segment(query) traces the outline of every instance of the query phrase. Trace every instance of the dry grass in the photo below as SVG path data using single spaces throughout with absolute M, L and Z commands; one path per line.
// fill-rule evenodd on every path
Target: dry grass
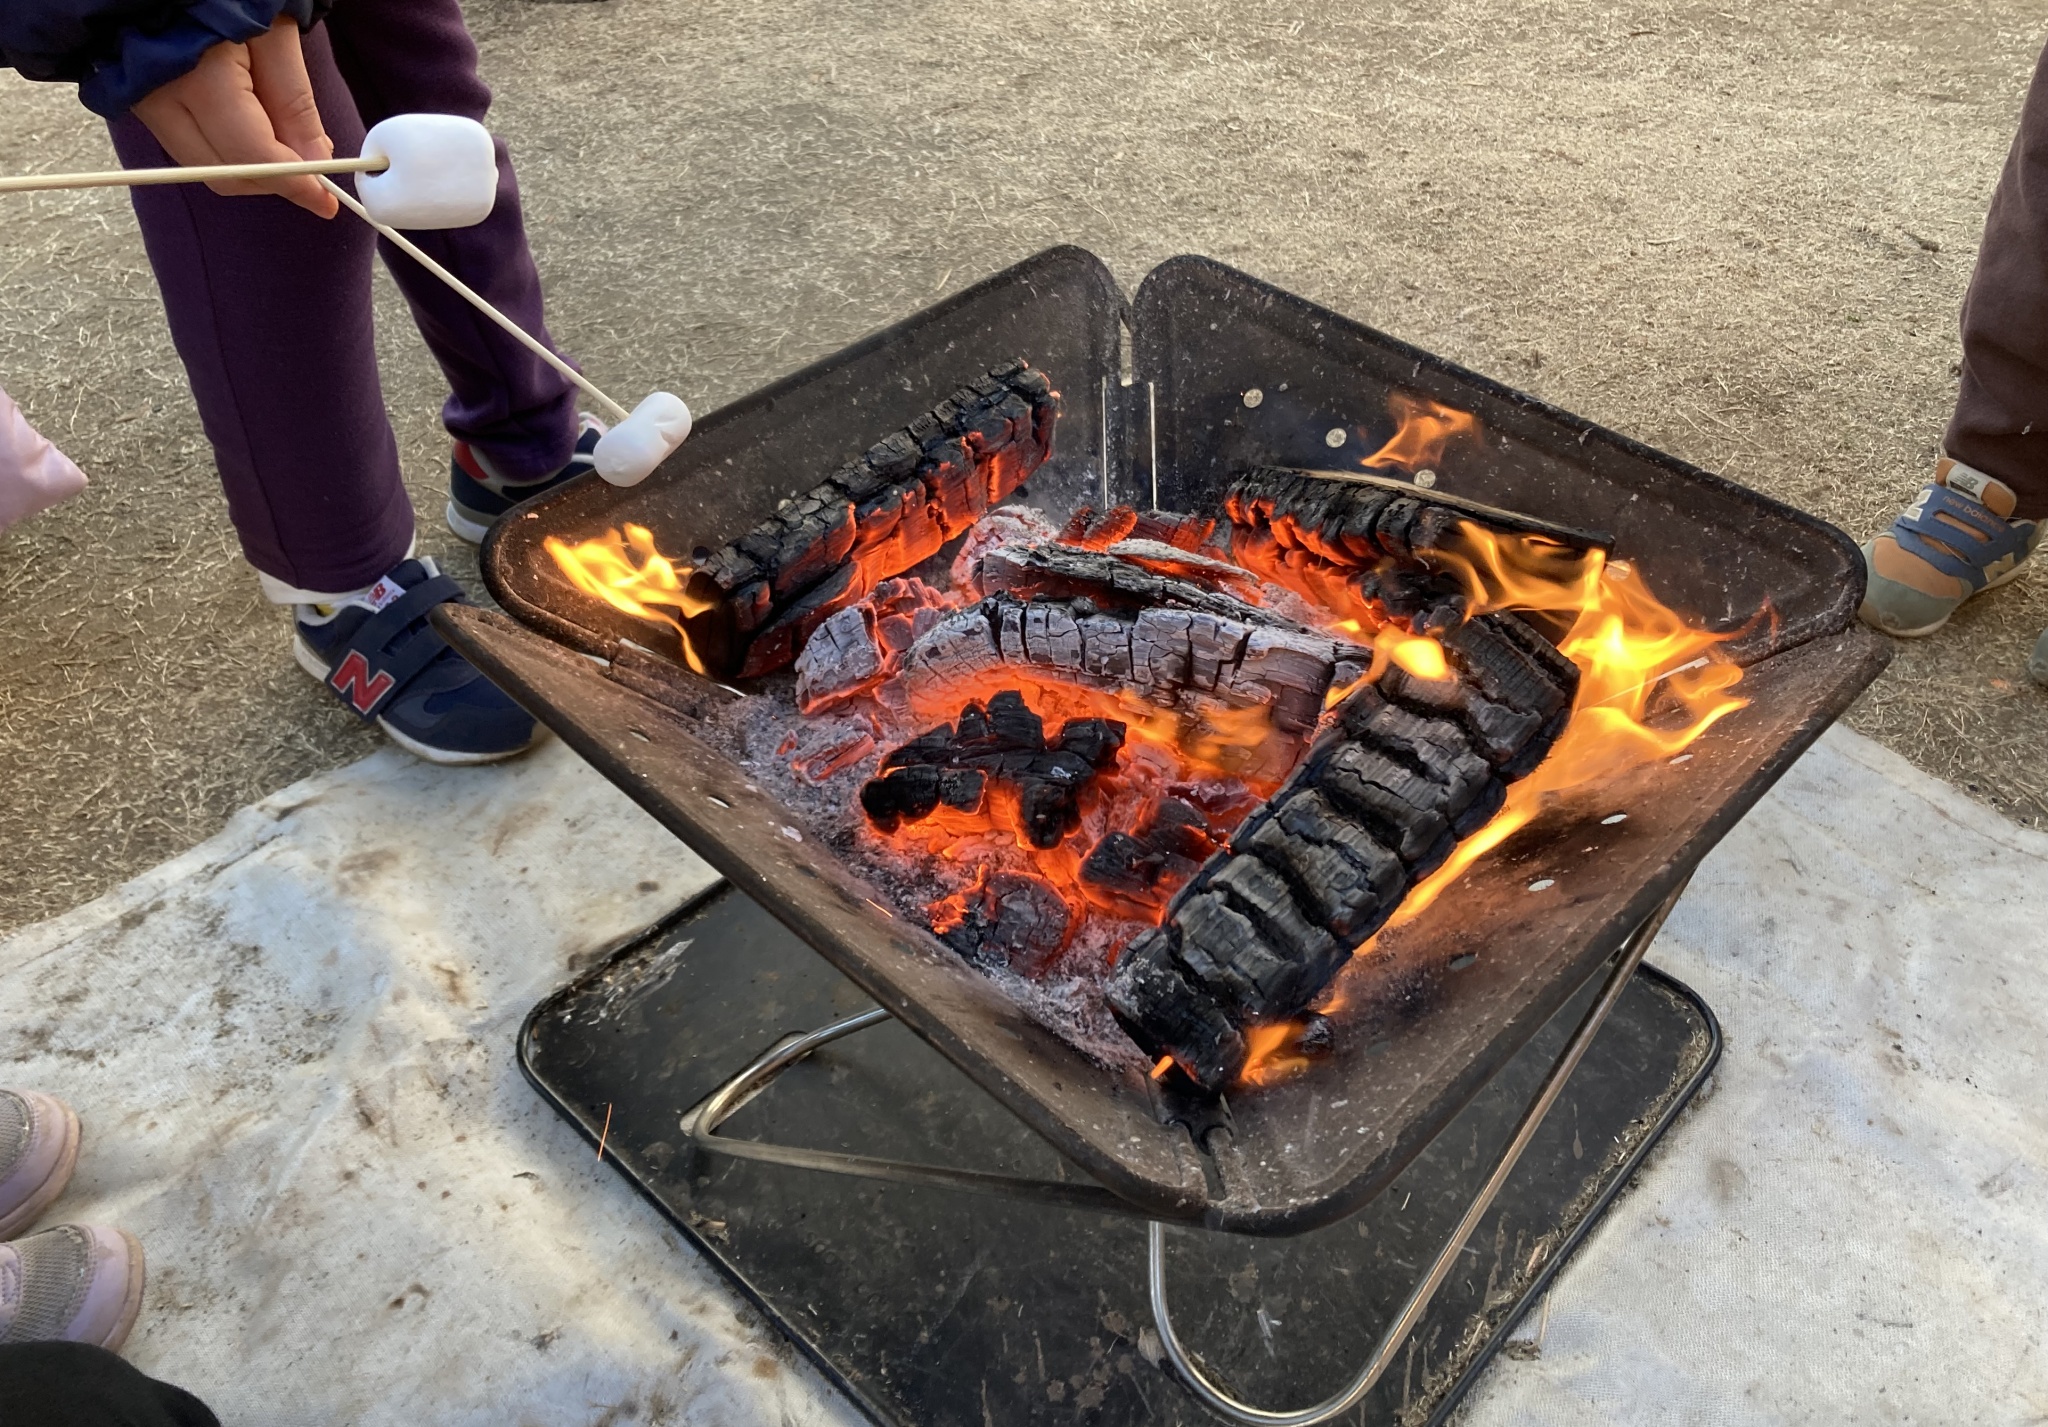
M 841 0 L 617 0 L 586 6 L 479 0 L 470 7 L 525 185 L 555 329 L 610 389 L 671 385 L 707 409 L 1042 246 L 1072 240 L 1101 252 L 1128 284 L 1169 254 L 1204 251 L 1865 533 L 1922 481 L 1953 397 L 1956 309 L 2025 81 L 2045 35 L 2037 8 L 2019 3 L 1661 4 L 1448 0 L 1369 7 L 1242 0 L 1106 0 L 992 11 L 950 0 L 893 8 Z M 9 199 L 0 233 L 0 378 L 97 478 L 87 498 L 0 541 L 0 928 L 56 911 L 195 841 L 255 795 L 366 750 L 371 739 L 284 662 L 282 629 L 240 566 L 124 202 L 114 194 Z M 2027 644 L 2048 618 L 2048 587 L 2035 580 L 1973 610 L 1947 639 L 1908 651 L 1851 721 L 2013 816 L 2048 822 L 2048 698 L 2024 681 Z M 63 91 L 0 82 L 0 171 L 104 164 L 105 139 Z M 386 289 L 387 390 L 422 510 L 439 510 L 438 380 Z

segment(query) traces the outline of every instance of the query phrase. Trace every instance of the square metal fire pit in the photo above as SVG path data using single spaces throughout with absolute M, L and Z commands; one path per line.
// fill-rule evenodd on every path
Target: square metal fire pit
M 1122 1203 L 1146 1215 L 1252 1234 L 1292 1234 L 1334 1222 L 1379 1192 L 1682 885 L 1694 866 L 1886 664 L 1891 646 L 1853 623 L 1863 578 L 1856 547 L 1833 527 L 1207 260 L 1180 257 L 1151 272 L 1128 307 L 1101 261 L 1077 248 L 1053 249 L 710 416 L 649 482 L 629 491 L 581 480 L 499 522 L 482 552 L 486 583 L 506 610 L 545 639 L 483 612 L 453 608 L 436 617 L 446 634 L 580 753 L 744 891 Z M 1253 465 L 1328 466 L 1334 442 L 1386 437 L 1388 393 L 1401 388 L 1476 414 L 1487 432 L 1483 449 L 1441 472 L 1438 490 L 1567 524 L 1607 529 L 1669 604 L 1730 632 L 1749 706 L 1713 726 L 1685 756 L 1566 799 L 1471 868 L 1449 893 L 1379 944 L 1410 990 L 1402 1005 L 1357 1004 L 1339 1017 L 1336 1049 L 1307 1075 L 1218 1103 L 1184 1100 L 1138 1073 L 1105 1071 L 1046 1030 L 923 928 L 893 915 L 801 823 L 695 733 L 687 709 L 727 695 L 657 655 L 676 653 L 659 628 L 611 611 L 572 589 L 542 549 L 544 535 L 585 540 L 630 520 L 651 528 L 664 549 L 716 548 L 977 372 L 1019 356 L 1049 374 L 1065 405 L 1051 459 L 1031 480 L 1027 500 L 1058 517 L 1084 501 L 1214 513 L 1229 477 Z

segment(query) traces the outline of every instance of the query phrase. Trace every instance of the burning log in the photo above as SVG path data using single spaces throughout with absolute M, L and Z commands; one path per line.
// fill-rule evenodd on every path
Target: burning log
M 800 709 L 808 715 L 872 688 L 878 681 L 894 671 L 901 657 L 918 636 L 929 631 L 950 609 L 940 595 L 917 579 L 884 580 L 871 597 L 829 616 L 815 630 L 796 659 L 796 697 Z
M 1045 738 L 1042 720 L 1026 705 L 1019 691 L 997 693 L 986 705 L 970 701 L 955 724 L 932 729 L 885 756 L 878 776 L 862 786 L 861 805 L 872 823 L 883 833 L 894 832 L 904 821 L 922 821 L 943 805 L 964 813 L 980 813 L 991 796 L 990 783 L 998 784 L 1015 797 L 1018 829 L 1035 848 L 1054 848 L 1079 825 L 1081 797 L 1096 776 L 1114 765 L 1125 738 L 1125 724 L 1103 719 L 1070 719 L 1051 742 Z
M 1333 564 L 1363 568 L 1386 560 L 1441 568 L 1453 560 L 1477 557 L 1466 527 L 1475 525 L 1500 535 L 1533 537 L 1582 555 L 1612 549 L 1612 538 L 1419 488 L 1404 481 L 1382 477 L 1259 466 L 1238 479 L 1225 494 L 1225 512 L 1235 527 L 1269 530 L 1284 547 L 1304 549 Z
M 713 674 L 755 676 L 786 666 L 825 619 L 865 597 L 878 582 L 911 569 L 975 523 L 992 505 L 1013 493 L 1043 462 L 1051 446 L 1058 401 L 1043 374 L 1019 362 L 992 370 L 782 508 L 752 531 L 723 547 L 692 572 L 686 594 L 706 611 L 684 622 L 689 643 Z
M 1283 748 L 1272 751 L 1283 763 L 1275 778 L 1291 764 L 1300 739 L 1315 727 L 1331 683 L 1359 674 L 1370 660 L 1367 652 L 1324 635 L 1276 623 L 1247 624 L 1218 614 L 1172 605 L 1141 608 L 1135 614 L 1105 611 L 1086 598 L 1024 601 L 997 593 L 941 622 L 912 646 L 903 661 L 903 687 L 914 705 L 943 703 L 951 691 L 1025 673 L 1036 679 L 1129 694 L 1164 709 L 1198 716 L 1219 707 L 1264 708 Z M 1260 765 L 1271 761 L 1264 753 L 1245 755 Z
M 1543 640 L 1510 615 L 1493 615 L 1458 628 L 1470 633 L 1447 638 L 1448 677 L 1432 682 L 1395 670 L 1347 696 L 1299 769 L 1176 896 L 1162 925 L 1127 947 L 1106 988 L 1108 1004 L 1128 1033 L 1150 1056 L 1170 1055 L 1197 1083 L 1216 1091 L 1244 1064 L 1244 1027 L 1300 1013 L 1321 992 L 1356 948 L 1384 924 L 1412 888 L 1503 806 L 1506 782 L 1535 767 L 1560 732 L 1578 683 L 1576 666 L 1532 652 Z
M 1502 565 L 1546 589 L 1565 592 L 1582 587 L 1612 549 L 1612 538 L 1433 492 L 1387 477 L 1260 467 L 1239 478 L 1224 496 L 1236 561 L 1328 608 L 1342 609 L 1353 602 L 1407 623 L 1420 633 L 1447 629 L 1466 619 L 1474 593 L 1495 594 Z M 1517 607 L 1512 600 L 1488 599 L 1486 607 Z
M 1119 555 L 1064 546 L 1011 544 L 990 549 L 979 564 L 977 583 L 990 593 L 981 602 L 940 622 L 914 644 L 902 662 L 906 691 L 915 703 L 937 703 L 954 686 L 982 681 L 1007 669 L 1027 669 L 1041 679 L 1133 694 L 1163 708 L 1197 713 L 1206 704 L 1268 709 L 1275 729 L 1298 737 L 1314 729 L 1330 686 L 1356 678 L 1370 664 L 1370 651 L 1302 627 L 1227 593 L 1162 573 Z

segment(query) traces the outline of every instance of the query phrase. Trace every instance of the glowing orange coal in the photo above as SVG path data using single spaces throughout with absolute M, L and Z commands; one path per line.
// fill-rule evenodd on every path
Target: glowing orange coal
M 1396 470 L 1411 472 L 1438 466 L 1451 442 L 1477 434 L 1480 426 L 1475 416 L 1419 395 L 1397 390 L 1390 395 L 1388 406 L 1397 423 L 1395 434 L 1377 451 L 1361 460 L 1360 466 L 1373 471 Z
M 572 544 L 550 534 L 543 545 L 567 578 L 578 589 L 629 615 L 674 627 L 689 666 L 701 675 L 710 671 L 693 646 L 683 620 L 710 611 L 713 602 L 686 594 L 685 586 L 693 571 L 691 566 L 678 566 L 657 551 L 652 533 L 644 526 L 628 523 L 599 537 Z
M 1006 669 L 985 688 L 953 686 L 948 690 L 948 719 L 970 700 L 984 701 L 1006 688 L 1018 691 L 1052 736 L 1069 719 L 1108 717 L 1126 721 L 1126 736 L 1114 767 L 1093 781 L 1080 800 L 1080 826 L 1050 849 L 1034 845 L 1015 788 L 991 778 L 979 808 L 971 812 L 941 805 L 924 819 L 904 822 L 887 835 L 865 826 L 862 836 L 878 838 L 898 850 L 916 850 L 930 859 L 952 890 L 926 906 L 935 931 L 942 934 L 960 925 L 995 871 L 1025 873 L 1046 883 L 1066 903 L 1078 926 L 1084 918 L 1127 924 L 1113 943 L 1125 942 L 1142 927 L 1157 925 L 1179 883 L 1167 878 L 1145 893 L 1108 887 L 1082 877 L 1086 856 L 1113 831 L 1139 836 L 1151 826 L 1165 799 L 1176 798 L 1199 809 L 1209 828 L 1199 858 L 1221 846 L 1235 826 L 1277 788 L 1285 770 L 1257 782 L 1224 770 L 1230 738 L 1262 741 L 1273 733 L 1264 716 L 1190 730 L 1155 706 L 1100 690 L 1031 678 L 1025 669 Z

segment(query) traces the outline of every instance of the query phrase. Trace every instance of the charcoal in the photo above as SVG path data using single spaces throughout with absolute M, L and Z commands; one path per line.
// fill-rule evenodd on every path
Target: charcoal
M 1156 913 L 1163 910 L 1171 893 L 1194 875 L 1215 847 L 1205 816 L 1179 798 L 1167 798 L 1136 833 L 1118 830 L 1107 833 L 1084 861 L 1079 873 L 1084 886 L 1113 908 Z
M 988 780 L 1002 782 L 1016 794 L 1025 836 L 1035 847 L 1054 848 L 1079 825 L 1081 798 L 1097 776 L 1113 768 L 1127 732 L 1123 723 L 1099 719 L 1070 720 L 1051 741 L 1045 738 L 1042 722 L 1015 690 L 998 693 L 985 704 L 970 701 L 954 724 L 942 725 L 917 736 L 883 757 L 878 774 L 861 789 L 861 805 L 872 823 L 885 834 L 932 815 L 942 803 L 969 811 L 982 807 Z
M 1247 1052 L 1241 1033 L 1211 995 L 1192 984 L 1175 954 L 1170 930 L 1148 930 L 1124 949 L 1105 987 L 1106 1002 L 1125 1031 L 1152 1056 L 1169 1056 L 1198 1084 L 1211 1091 L 1220 1090 L 1242 1068 Z
M 1187 899 L 1174 911 L 1173 924 L 1178 933 L 1178 958 L 1190 977 L 1238 1015 L 1254 1021 L 1290 1015 L 1334 974 L 1341 957 L 1327 955 L 1327 967 L 1311 956 L 1292 957 L 1292 949 L 1267 942 L 1254 919 L 1219 891 L 1204 891 Z M 1324 933 L 1324 946 L 1334 946 Z
M 790 610 L 827 582 L 853 592 L 832 607 L 843 608 L 882 580 L 903 573 L 967 530 L 996 502 L 1014 492 L 1044 461 L 1050 448 L 1058 401 L 1042 374 L 1015 362 L 977 379 L 898 432 L 890 434 L 812 489 L 786 502 L 768 520 L 712 554 L 691 572 L 686 590 L 710 608 L 685 623 L 693 647 L 716 675 L 754 676 L 787 666 L 822 617 L 815 602 L 807 607 L 808 627 L 789 619 Z
M 1209 585 L 1161 573 L 1107 550 L 1095 551 L 1057 543 L 1033 545 L 1003 545 L 984 555 L 978 575 L 979 586 L 987 593 L 1007 593 L 1020 599 L 1070 600 L 1082 596 L 1105 612 L 1133 612 L 1145 608 L 1172 607 L 1214 614 L 1243 625 L 1293 627 L 1288 620 Z M 1179 551 L 1180 564 L 1201 569 L 1208 562 L 1192 563 Z M 1140 550 L 1170 551 L 1171 547 L 1139 546 Z
M 1067 945 L 1072 919 L 1071 909 L 1050 885 L 1036 877 L 1010 872 L 992 874 L 983 893 L 983 926 L 978 930 L 982 956 L 999 960 L 1004 966 L 1025 976 L 1041 975 Z
M 1232 845 L 1261 858 L 1285 877 L 1309 913 L 1345 945 L 1355 947 L 1375 933 L 1396 908 L 1411 883 L 1401 861 L 1357 823 L 1339 816 L 1317 791 L 1309 787 L 1294 793 Z

